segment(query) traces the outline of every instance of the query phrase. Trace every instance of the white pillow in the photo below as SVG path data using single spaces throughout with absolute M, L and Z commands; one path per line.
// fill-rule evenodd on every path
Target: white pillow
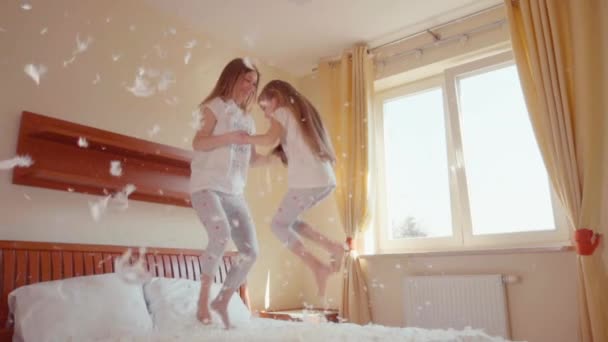
M 201 324 L 196 317 L 200 288 L 200 282 L 186 279 L 162 278 L 155 278 L 144 285 L 144 293 L 156 330 L 162 332 L 182 330 L 198 326 Z M 237 325 L 250 321 L 251 313 L 245 305 L 237 292 L 232 297 L 229 303 L 228 313 L 232 324 Z M 210 300 L 213 300 L 222 287 L 218 284 L 212 284 L 210 291 Z M 221 322 L 219 317 L 212 310 L 213 322 Z
M 70 341 L 90 340 L 132 333 L 142 334 L 153 330 L 153 324 L 147 309 L 141 285 L 128 284 L 121 280 L 115 273 L 78 277 L 68 279 L 38 283 L 18 288 L 9 294 L 9 306 L 15 322 L 14 342 Z

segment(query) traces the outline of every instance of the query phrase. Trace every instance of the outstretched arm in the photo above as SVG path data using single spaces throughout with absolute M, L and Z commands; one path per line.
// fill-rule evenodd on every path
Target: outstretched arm
M 202 118 L 203 124 L 200 130 L 196 134 L 192 143 L 193 149 L 197 151 L 209 151 L 222 146 L 233 144 L 241 144 L 245 143 L 245 137 L 248 137 L 246 132 L 242 131 L 236 131 L 218 135 L 211 135 L 217 122 L 215 115 L 209 108 L 204 108 Z
M 283 131 L 283 127 L 278 121 L 271 117 L 269 118 L 270 122 L 270 127 L 266 133 L 262 134 L 248 136 L 246 139 L 247 143 L 254 145 L 274 145 L 280 137 Z

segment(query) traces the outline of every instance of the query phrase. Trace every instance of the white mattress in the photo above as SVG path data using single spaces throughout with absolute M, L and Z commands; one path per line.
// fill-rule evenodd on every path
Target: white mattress
M 430 330 L 415 328 L 402 328 L 373 325 L 362 326 L 346 323 L 329 323 L 293 322 L 259 318 L 253 318 L 250 322 L 244 323 L 232 330 L 225 330 L 219 325 L 203 326 L 198 324 L 179 332 L 168 334 L 155 333 L 143 336 L 117 336 L 103 341 L 210 341 L 313 341 L 391 341 L 414 342 L 444 341 L 457 342 L 505 342 L 503 338 L 493 338 L 478 330 L 468 329 L 459 331 L 451 330 Z

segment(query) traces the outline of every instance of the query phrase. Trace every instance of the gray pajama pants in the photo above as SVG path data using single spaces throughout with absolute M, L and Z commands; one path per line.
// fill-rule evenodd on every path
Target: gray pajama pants
M 202 272 L 211 277 L 215 275 L 226 248 L 228 241 L 232 239 L 239 253 L 239 261 L 231 267 L 224 282 L 224 288 L 236 289 L 243 284 L 258 255 L 259 249 L 256 234 L 255 227 L 243 195 L 231 195 L 214 191 L 204 190 L 191 194 L 192 205 L 204 226 L 208 236 L 208 242 L 205 255 L 202 264 Z
M 334 186 L 314 188 L 290 188 L 284 197 L 272 221 L 271 230 L 283 244 L 288 246 L 294 242 L 300 240 L 298 231 L 302 226 L 303 221 L 299 219 L 300 214 L 309 209 L 326 197 L 333 191 Z

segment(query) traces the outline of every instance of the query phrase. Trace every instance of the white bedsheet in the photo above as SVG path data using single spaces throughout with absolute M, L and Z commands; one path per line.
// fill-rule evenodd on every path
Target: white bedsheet
M 103 342 L 121 342 L 194 341 L 244 341 L 248 342 L 261 341 L 309 341 L 313 342 L 322 341 L 388 341 L 421 342 L 439 341 L 446 342 L 506 342 L 504 338 L 492 337 L 478 330 L 468 329 L 459 331 L 451 330 L 430 330 L 415 328 L 405 328 L 387 327 L 376 325 L 361 326 L 347 323 L 328 323 L 292 322 L 258 318 L 252 318 L 250 322 L 244 323 L 232 330 L 225 330 L 219 325 L 203 326 L 199 324 L 188 327 L 182 331 L 169 334 L 156 333 L 147 335 L 116 336 L 110 339 L 104 339 Z

